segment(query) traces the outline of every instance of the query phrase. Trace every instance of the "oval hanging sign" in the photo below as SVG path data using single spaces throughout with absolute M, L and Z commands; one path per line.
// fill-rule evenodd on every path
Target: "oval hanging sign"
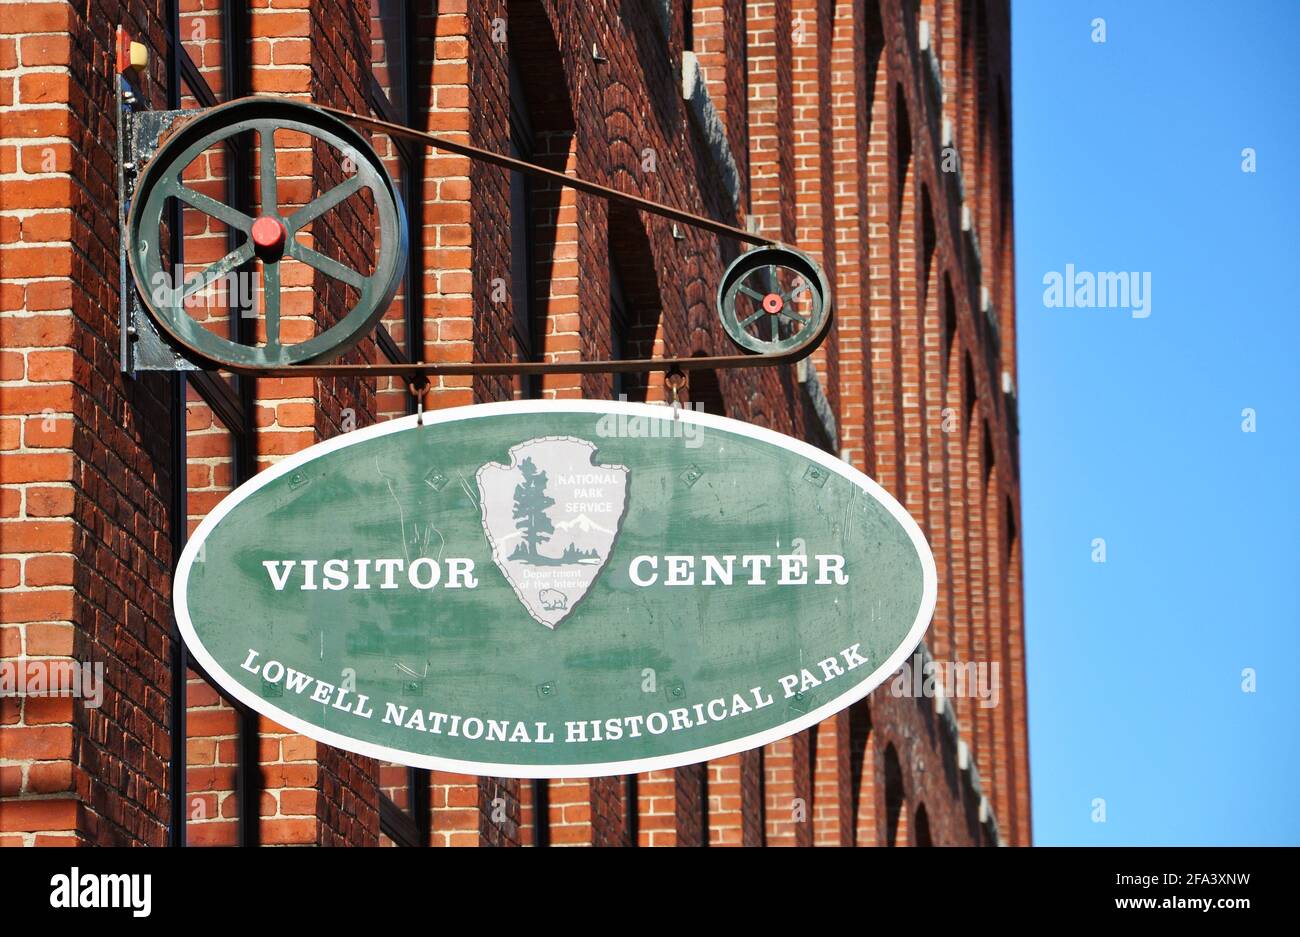
M 920 641 L 936 604 L 936 572 L 931 552 L 912 517 L 875 482 L 831 455 L 772 431 L 683 408 L 597 401 L 525 401 L 473 406 L 395 420 L 337 437 L 282 461 L 227 496 L 200 525 L 182 553 L 175 585 L 176 619 L 193 657 L 228 694 L 294 731 L 349 751 L 415 766 L 510 777 L 577 777 L 639 772 L 699 762 L 757 747 L 811 726 L 863 697 L 896 670 Z

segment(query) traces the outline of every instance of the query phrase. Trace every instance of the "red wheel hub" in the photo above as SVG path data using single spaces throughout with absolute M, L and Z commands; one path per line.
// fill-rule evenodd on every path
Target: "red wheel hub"
M 286 240 L 286 231 L 282 222 L 276 218 L 268 215 L 263 215 L 254 221 L 251 231 L 252 240 L 259 255 L 275 255 L 282 251 Z
M 776 315 L 780 313 L 784 307 L 784 302 L 781 296 L 775 293 L 769 293 L 762 299 L 762 307 L 769 315 Z

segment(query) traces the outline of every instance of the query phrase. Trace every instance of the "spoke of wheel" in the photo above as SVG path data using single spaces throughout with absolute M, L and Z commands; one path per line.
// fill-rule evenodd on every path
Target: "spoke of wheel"
M 362 181 L 358 173 L 328 191 L 290 215 L 287 220 L 292 234 L 300 230 L 341 202 L 361 187 Z
M 779 316 L 770 316 L 771 326 L 771 340 L 775 342 L 778 340 L 778 334 Z
M 251 229 L 253 219 L 238 210 L 185 186 L 178 179 L 173 192 L 178 199 L 203 213 L 215 218 L 230 227 L 246 232 Z
M 360 290 L 364 288 L 367 278 L 357 271 L 293 240 L 290 244 L 288 252 L 290 256 L 333 278 L 341 281 Z
M 197 278 L 187 281 L 172 305 L 179 306 L 190 296 L 199 291 L 207 288 L 210 284 L 231 272 L 251 259 L 254 253 L 253 245 L 250 241 L 205 268 Z
M 807 320 L 795 315 L 788 315 L 782 314 L 779 318 L 783 318 L 792 323 L 792 327 L 790 331 L 791 335 L 800 334 L 806 329 L 810 327 L 811 320 Z
M 269 262 L 262 265 L 263 269 L 262 285 L 263 289 L 263 309 L 266 331 L 266 346 L 268 350 L 278 348 L 280 344 L 280 262 Z
M 278 204 L 275 145 L 274 140 L 274 127 L 263 127 L 260 132 L 261 211 L 263 215 L 275 214 Z
M 761 303 L 765 296 L 761 293 L 741 284 L 738 288 L 738 291 Z
M 784 299 L 785 297 L 780 289 L 777 271 L 778 267 L 775 265 L 768 265 L 768 276 L 770 289 L 769 292 L 779 295 Z
M 742 328 L 748 326 L 761 317 L 766 314 L 765 310 L 760 309 L 760 310 L 751 315 L 743 320 L 738 323 Z

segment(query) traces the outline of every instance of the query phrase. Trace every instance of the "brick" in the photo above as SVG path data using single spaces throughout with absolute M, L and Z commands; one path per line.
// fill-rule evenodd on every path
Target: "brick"
M 73 458 L 70 453 L 12 453 L 0 455 L 0 481 L 6 484 L 17 484 L 33 482 L 68 481 L 71 477 Z M 32 434 L 30 426 L 25 438 L 44 438 L 47 434 Z
M 17 553 L 56 552 L 70 552 L 72 547 L 73 524 L 69 521 L 6 521 L 0 524 L 0 536 L 6 552 Z
M 11 592 L 0 595 L 0 620 L 7 623 L 24 622 L 35 622 L 53 619 L 71 619 L 74 595 L 71 591 L 62 589 L 47 589 L 49 590 Z
M 25 316 L 0 318 L 0 337 L 6 347 L 14 348 L 21 347 L 66 345 L 70 343 L 73 333 L 73 320 L 68 316 Z M 38 284 L 33 284 L 27 288 L 30 296 L 36 289 Z
M 69 656 L 73 653 L 74 629 L 72 625 L 64 623 L 33 623 L 26 626 L 27 640 L 27 653 L 31 656 Z
M 62 103 L 68 101 L 69 81 L 67 74 L 41 72 L 22 76 L 19 80 L 19 93 L 23 105 Z
M 70 64 L 71 41 L 68 35 L 47 34 L 22 37 L 19 45 L 22 64 L 27 67 Z
M 25 561 L 24 570 L 24 584 L 31 587 L 62 585 L 72 585 L 74 566 L 73 556 L 43 555 L 32 557 Z
M 13 801 L 0 801 L 0 832 L 55 830 L 75 829 L 77 824 L 78 806 L 75 800 L 66 799 L 32 799 Z M 5 733 L 17 733 L 25 730 L 9 729 Z
M 51 517 L 71 514 L 74 502 L 74 493 L 71 488 L 39 487 L 33 486 L 26 489 L 26 506 L 28 515 L 34 517 Z
M 31 760 L 46 761 L 67 757 L 71 754 L 72 730 L 71 726 L 39 726 L 35 727 L 6 727 L 3 731 L 5 758 L 11 760 Z M 5 822 L 4 805 L 0 802 L 0 830 L 8 832 L 14 829 L 34 829 L 42 827 L 26 827 L 8 826 Z
M 44 419 L 40 417 L 32 417 L 25 420 L 24 435 L 24 444 L 30 448 L 68 448 L 72 446 L 74 431 L 73 421 L 69 419 Z M 67 476 L 57 475 L 52 478 L 30 479 L 35 481 L 68 480 Z

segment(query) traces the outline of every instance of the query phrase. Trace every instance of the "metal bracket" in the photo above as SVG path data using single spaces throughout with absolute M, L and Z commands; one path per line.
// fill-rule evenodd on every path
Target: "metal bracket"
M 678 237 L 680 224 L 758 246 L 758 250 L 741 254 L 725 271 L 717 299 L 720 316 L 731 340 L 750 353 L 706 357 L 621 360 L 470 362 L 415 362 L 328 364 L 330 349 L 300 361 L 287 360 L 264 361 L 199 346 L 196 336 L 166 319 L 155 319 L 154 294 L 141 295 L 146 274 L 128 236 L 139 223 L 143 208 L 154 205 L 150 223 L 156 233 L 167 222 L 145 188 L 158 189 L 154 168 L 144 169 L 151 159 L 177 159 L 175 142 L 203 123 L 260 102 L 248 97 L 203 109 L 152 111 L 143 106 L 126 77 L 118 76 L 118 147 L 121 367 L 123 371 L 221 371 L 258 376 L 416 376 L 684 371 L 792 364 L 810 355 L 827 336 L 832 316 L 830 289 L 823 272 L 807 255 L 751 231 L 505 155 L 377 119 L 317 105 L 311 110 L 350 123 L 349 133 L 362 128 L 526 174 L 670 220 Z M 771 305 L 741 317 L 733 305 L 740 292 Z M 760 262 L 769 275 L 766 294 L 741 282 Z M 806 294 L 814 298 L 810 311 L 796 315 L 792 303 Z M 799 274 L 797 288 L 778 279 L 778 270 Z M 181 118 L 197 122 L 175 136 L 169 133 Z M 305 107 L 263 98 L 260 105 L 273 108 Z M 765 340 L 752 333 L 758 319 L 770 334 Z M 131 205 L 139 189 L 142 204 Z M 220 268 L 234 254 L 208 268 Z M 155 233 L 154 254 L 162 250 Z M 208 198 L 209 207 L 226 207 Z M 393 195 L 400 215 L 400 196 Z M 201 135 L 195 146 L 210 138 Z
M 116 83 L 117 157 L 119 223 L 120 369 L 125 373 L 144 371 L 198 371 L 200 367 L 171 346 L 163 337 L 142 304 L 134 279 L 129 270 L 126 220 L 135 190 L 139 169 L 154 153 L 162 136 L 186 111 L 154 111 L 147 108 L 128 78 L 118 74 Z

